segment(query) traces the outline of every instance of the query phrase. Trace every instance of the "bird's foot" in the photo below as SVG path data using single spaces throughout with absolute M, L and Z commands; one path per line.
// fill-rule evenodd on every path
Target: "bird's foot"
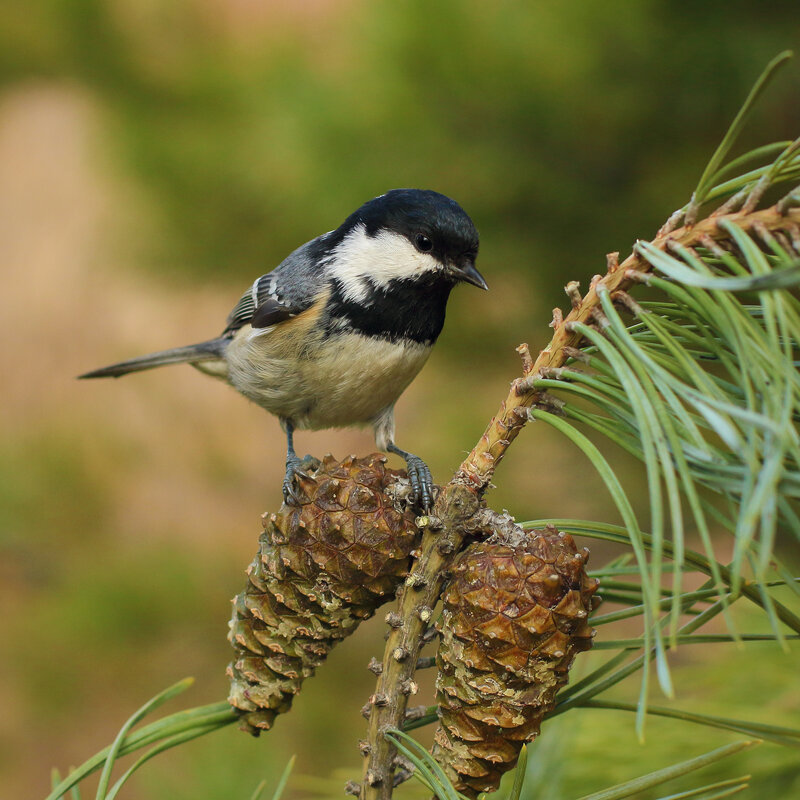
M 309 454 L 300 459 L 299 465 L 303 473 L 316 472 L 321 465 L 322 462 L 317 458 Z
M 406 458 L 407 470 L 411 488 L 411 500 L 412 504 L 419 507 L 425 513 L 429 512 L 433 505 L 433 489 L 434 485 L 431 472 L 426 463 L 419 457 L 409 453 Z
M 318 459 L 310 455 L 306 455 L 302 459 L 295 454 L 287 456 L 285 476 L 282 485 L 282 490 L 284 502 L 288 505 L 298 506 L 302 504 L 298 493 L 297 478 L 314 479 L 307 473 L 317 469 L 321 463 Z

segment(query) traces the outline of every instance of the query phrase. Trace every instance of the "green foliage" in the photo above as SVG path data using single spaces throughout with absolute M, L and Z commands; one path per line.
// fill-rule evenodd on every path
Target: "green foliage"
M 800 282 L 798 257 L 788 240 L 761 230 L 760 241 L 731 220 L 721 219 L 717 239 L 726 234 L 732 244 L 727 250 L 709 236 L 695 249 L 675 245 L 668 251 L 643 242 L 635 249 L 657 272 L 639 277 L 650 289 L 641 303 L 626 296 L 612 298 L 602 282 L 597 289 L 600 304 L 593 324 L 573 323 L 588 345 L 561 369 L 552 370 L 534 385 L 544 391 L 561 390 L 576 401 L 560 406 L 560 416 L 538 407 L 530 415 L 557 428 L 584 452 L 603 479 L 623 520 L 640 571 L 645 652 L 654 646 L 659 681 L 666 695 L 673 694 L 660 617 L 665 559 L 671 560 L 672 600 L 669 611 L 669 638 L 676 645 L 681 615 L 687 610 L 682 588 L 687 523 L 691 523 L 701 539 L 721 610 L 741 592 L 745 564 L 750 567 L 760 601 L 779 639 L 783 636 L 779 618 L 800 632 L 797 618 L 777 609 L 766 584 L 769 573 L 791 575 L 774 557 L 774 545 L 780 528 L 797 538 L 800 532 L 796 507 L 800 444 L 794 421 L 800 417 L 800 386 L 795 360 L 800 341 L 800 304 L 790 290 Z M 632 502 L 602 450 L 575 426 L 577 422 L 641 460 L 646 468 L 651 532 L 646 541 Z M 800 156 L 792 143 L 770 162 L 725 187 L 750 212 L 769 187 L 800 177 Z M 715 178 L 726 169 L 721 164 L 767 78 L 785 58 L 785 53 L 770 64 L 712 159 L 689 205 L 675 214 L 675 222 L 697 216 L 698 208 L 715 193 Z M 711 535 L 715 525 L 734 534 L 734 558 L 728 570 L 717 564 Z M 643 729 L 649 683 L 649 662 L 645 658 L 637 727 Z M 614 299 L 636 318 L 632 325 L 624 321 Z
M 200 3 L 108 4 L 98 0 L 49 0 L 9 15 L 0 32 L 0 81 L 34 77 L 76 82 L 100 100 L 118 155 L 140 181 L 160 235 L 147 260 L 160 271 L 232 275 L 247 280 L 366 199 L 395 185 L 432 186 L 456 196 L 479 222 L 494 261 L 512 276 L 537 276 L 536 294 L 555 296 L 573 263 L 586 263 L 657 224 L 664 207 L 680 199 L 724 121 L 765 59 L 790 42 L 785 27 L 786 4 L 722 6 L 717 2 L 675 8 L 660 0 L 519 4 L 505 2 L 491 9 L 479 1 L 399 4 L 357 2 L 316 9 L 319 19 L 282 19 L 277 33 L 267 27 L 259 46 L 251 46 L 246 31 L 229 30 Z M 754 137 L 797 119 L 787 104 L 762 107 Z M 723 47 L 708 47 L 710 30 Z
M 642 573 L 648 627 L 653 624 L 659 604 L 664 542 L 669 532 L 671 543 L 673 599 L 670 632 L 674 637 L 678 626 L 687 514 L 702 539 L 716 589 L 724 597 L 722 576 L 713 556 L 712 525 L 719 525 L 735 534 L 730 591 L 738 595 L 746 561 L 751 561 L 753 577 L 761 586 L 775 567 L 773 548 L 779 529 L 798 537 L 795 484 L 800 480 L 800 445 L 794 425 L 800 406 L 794 348 L 800 340 L 800 306 L 789 290 L 763 291 L 748 303 L 709 276 L 730 273 L 732 257 L 686 251 L 683 261 L 643 244 L 639 249 L 658 271 L 673 277 L 691 268 L 708 277 L 703 283 L 710 288 L 653 277 L 647 284 L 663 291 L 669 299 L 652 305 L 635 303 L 637 325 L 627 328 L 607 292 L 600 291 L 603 314 L 600 332 L 584 324 L 578 328 L 593 346 L 590 355 L 580 357 L 589 371 L 568 367 L 540 383 L 542 388 L 574 388 L 585 405 L 568 405 L 562 410 L 567 419 L 584 424 L 643 460 L 648 476 L 652 559 L 645 558 L 641 529 L 621 485 L 596 446 L 562 420 L 543 410 L 533 411 L 533 416 L 556 425 L 584 450 L 603 474 L 624 518 Z M 723 223 L 745 255 L 739 270 L 756 277 L 782 276 L 797 260 L 775 243 L 773 257 L 768 257 L 735 223 Z M 709 494 L 726 500 L 724 511 L 711 504 Z M 765 607 L 773 614 L 769 592 L 762 591 Z M 662 684 L 669 694 L 667 678 L 662 674 Z M 658 648 L 662 637 L 654 629 Z

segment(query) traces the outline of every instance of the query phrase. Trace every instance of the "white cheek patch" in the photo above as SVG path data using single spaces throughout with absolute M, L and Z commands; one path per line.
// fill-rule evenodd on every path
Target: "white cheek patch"
M 331 261 L 331 272 L 341 283 L 345 300 L 362 303 L 368 296 L 371 286 L 383 286 L 393 280 L 411 278 L 441 269 L 441 265 L 432 255 L 419 252 L 407 238 L 397 233 L 384 230 L 369 237 L 363 224 L 355 227 L 335 249 Z

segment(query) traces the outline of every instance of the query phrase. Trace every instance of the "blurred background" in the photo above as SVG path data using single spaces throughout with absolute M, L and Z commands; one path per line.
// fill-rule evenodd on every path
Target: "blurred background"
M 671 211 L 688 199 L 704 165 L 765 62 L 800 39 L 797 2 L 569 0 L 546 2 L 307 0 L 42 0 L 4 4 L 0 13 L 0 394 L 0 796 L 39 799 L 47 793 L 50 767 L 79 763 L 112 740 L 120 723 L 147 698 L 186 674 L 198 678 L 183 707 L 225 698 L 229 599 L 244 586 L 244 570 L 255 552 L 262 511 L 277 509 L 285 446 L 276 421 L 226 387 L 184 366 L 107 382 L 77 383 L 73 376 L 105 363 L 214 336 L 243 289 L 302 242 L 337 225 L 362 202 L 393 187 L 433 188 L 459 200 L 482 232 L 480 266 L 492 292 L 460 288 L 450 302 L 446 329 L 427 367 L 398 404 L 398 443 L 425 458 L 444 482 L 480 434 L 520 368 L 514 346 L 527 340 L 535 352 L 549 340 L 551 308 L 566 305 L 561 286 L 605 270 L 605 254 L 652 236 Z M 299 756 L 291 796 L 330 794 L 361 770 L 355 742 L 365 730 L 358 710 L 374 686 L 365 662 L 382 650 L 381 625 L 373 621 L 335 653 L 273 732 L 256 741 L 231 728 L 158 757 L 126 789 L 129 798 L 246 798 L 264 776 L 272 786 L 291 753 Z M 631 717 L 589 710 L 560 722 L 563 775 L 552 774 L 553 798 L 578 795 L 729 741 L 722 733 L 652 720 L 644 747 L 636 742 Z M 678 705 L 790 725 L 800 718 L 796 658 L 756 646 L 678 652 Z M 522 518 L 568 516 L 617 521 L 602 488 L 580 456 L 552 433 L 530 427 L 499 470 L 490 502 Z M 800 135 L 800 66 L 794 62 L 759 105 L 741 148 Z M 799 780 L 796 755 L 766 746 L 726 769 L 757 772 L 758 797 Z M 299 451 L 367 454 L 375 448 L 368 431 L 300 433 Z

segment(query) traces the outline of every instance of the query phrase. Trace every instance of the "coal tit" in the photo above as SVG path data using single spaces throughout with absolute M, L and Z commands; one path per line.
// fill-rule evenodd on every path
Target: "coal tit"
M 320 429 L 371 423 L 378 447 L 406 460 L 414 501 L 425 510 L 432 506 L 432 473 L 422 459 L 394 445 L 394 404 L 426 361 L 444 323 L 447 299 L 454 285 L 464 281 L 484 289 L 488 287 L 475 266 L 480 238 L 470 218 L 455 200 L 430 190 L 397 189 L 366 202 L 337 228 L 302 245 L 271 272 L 257 279 L 236 304 L 221 335 L 208 341 L 146 355 L 86 373 L 81 378 L 115 377 L 168 364 L 188 363 L 203 372 L 226 381 L 244 395 L 279 418 L 288 442 L 283 494 L 287 504 L 296 502 L 294 478 L 304 465 L 293 449 L 294 429 Z

